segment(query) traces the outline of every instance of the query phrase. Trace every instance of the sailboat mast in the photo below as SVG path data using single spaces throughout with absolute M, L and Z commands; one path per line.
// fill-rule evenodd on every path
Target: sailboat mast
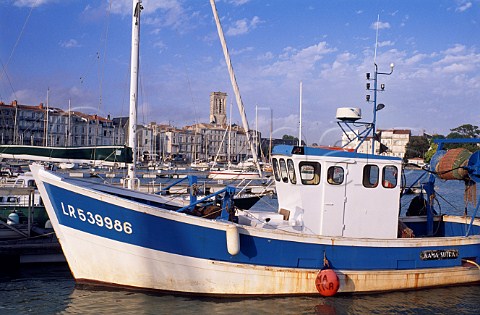
M 231 82 L 236 98 L 237 105 L 242 119 L 242 123 L 245 130 L 247 141 L 249 143 L 253 158 L 255 164 L 259 173 L 260 177 L 262 177 L 262 171 L 259 163 L 258 162 L 258 157 L 256 149 L 251 139 L 250 131 L 242 99 L 241 98 L 239 88 L 235 76 L 229 54 L 224 35 L 220 22 L 216 8 L 215 2 L 214 0 L 210 0 L 210 2 L 216 23 L 217 29 L 221 43 L 224 54 L 230 77 Z
M 45 146 L 48 146 L 48 142 L 49 126 L 48 127 L 49 123 L 49 88 L 47 88 L 47 98 L 46 102 L 45 125 Z
M 299 131 L 298 146 L 301 146 L 302 144 L 301 140 L 302 138 L 302 98 L 303 90 L 302 92 L 303 87 L 302 80 L 300 83 L 300 92 L 299 109 Z
M 139 57 L 139 47 L 140 25 L 140 13 L 142 9 L 141 0 L 133 0 L 132 29 L 132 36 L 131 59 L 130 101 L 129 124 L 129 131 L 128 146 L 132 148 L 132 164 L 129 165 L 128 170 L 128 188 L 130 189 L 134 188 L 135 170 L 137 159 L 137 141 L 136 133 L 137 115 L 138 93 L 138 79 Z

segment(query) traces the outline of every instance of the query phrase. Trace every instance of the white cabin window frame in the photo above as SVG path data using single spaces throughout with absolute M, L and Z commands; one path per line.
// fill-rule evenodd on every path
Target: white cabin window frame
M 327 171 L 327 182 L 332 185 L 340 185 L 344 182 L 345 172 L 343 167 L 339 166 L 330 166 Z
M 288 175 L 287 166 L 285 161 L 286 160 L 282 158 L 280 159 L 279 160 L 279 165 L 280 175 L 283 182 L 287 183 L 288 181 Z
M 303 161 L 302 160 L 299 164 L 299 169 L 301 181 L 303 185 L 318 185 L 320 182 L 321 168 L 321 164 L 317 162 Z
M 398 184 L 398 169 L 396 166 L 392 165 L 387 165 L 382 168 L 382 185 L 384 188 L 391 189 L 395 188 Z
M 276 158 L 272 158 L 272 167 L 274 175 L 275 180 L 278 182 L 280 181 L 280 176 L 278 160 Z
M 378 165 L 372 164 L 366 164 L 363 169 L 363 178 L 362 182 L 364 187 L 367 188 L 375 188 L 378 186 L 379 180 L 379 175 L 380 171 Z
M 294 165 L 294 163 L 292 159 L 287 159 L 287 166 L 288 176 L 291 184 L 295 184 L 297 183 L 295 170 Z

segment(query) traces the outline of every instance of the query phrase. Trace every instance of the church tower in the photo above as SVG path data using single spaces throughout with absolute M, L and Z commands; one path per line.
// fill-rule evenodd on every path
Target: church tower
M 217 125 L 226 125 L 227 120 L 226 113 L 226 106 L 227 94 L 222 92 L 212 92 L 210 95 L 210 122 Z

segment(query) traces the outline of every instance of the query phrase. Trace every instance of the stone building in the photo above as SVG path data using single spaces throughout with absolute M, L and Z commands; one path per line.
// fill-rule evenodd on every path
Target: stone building
M 222 126 L 226 125 L 227 120 L 226 109 L 227 94 L 222 92 L 212 92 L 210 95 L 210 123 Z
M 384 130 L 378 129 L 377 133 L 380 142 L 379 144 L 378 140 L 375 144 L 375 154 L 380 154 L 380 149 L 380 143 L 386 147 L 385 151 L 381 153 L 383 155 L 389 156 L 393 156 L 403 158 L 406 152 L 406 146 L 410 139 L 411 131 L 407 129 L 392 129 Z M 370 154 L 372 151 L 372 137 L 367 137 L 360 146 L 357 151 L 360 153 L 365 153 Z M 344 133 L 342 136 L 342 145 L 348 143 L 348 138 L 352 139 L 355 137 L 353 132 L 348 132 L 348 137 Z M 358 138 L 348 144 L 346 148 L 353 149 L 357 147 L 359 143 Z

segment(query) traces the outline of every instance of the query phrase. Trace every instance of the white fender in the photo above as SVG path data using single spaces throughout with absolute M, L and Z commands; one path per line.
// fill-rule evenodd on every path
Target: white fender
M 237 255 L 240 251 L 240 240 L 238 228 L 234 225 L 229 225 L 226 230 L 226 234 L 227 250 L 230 255 Z

